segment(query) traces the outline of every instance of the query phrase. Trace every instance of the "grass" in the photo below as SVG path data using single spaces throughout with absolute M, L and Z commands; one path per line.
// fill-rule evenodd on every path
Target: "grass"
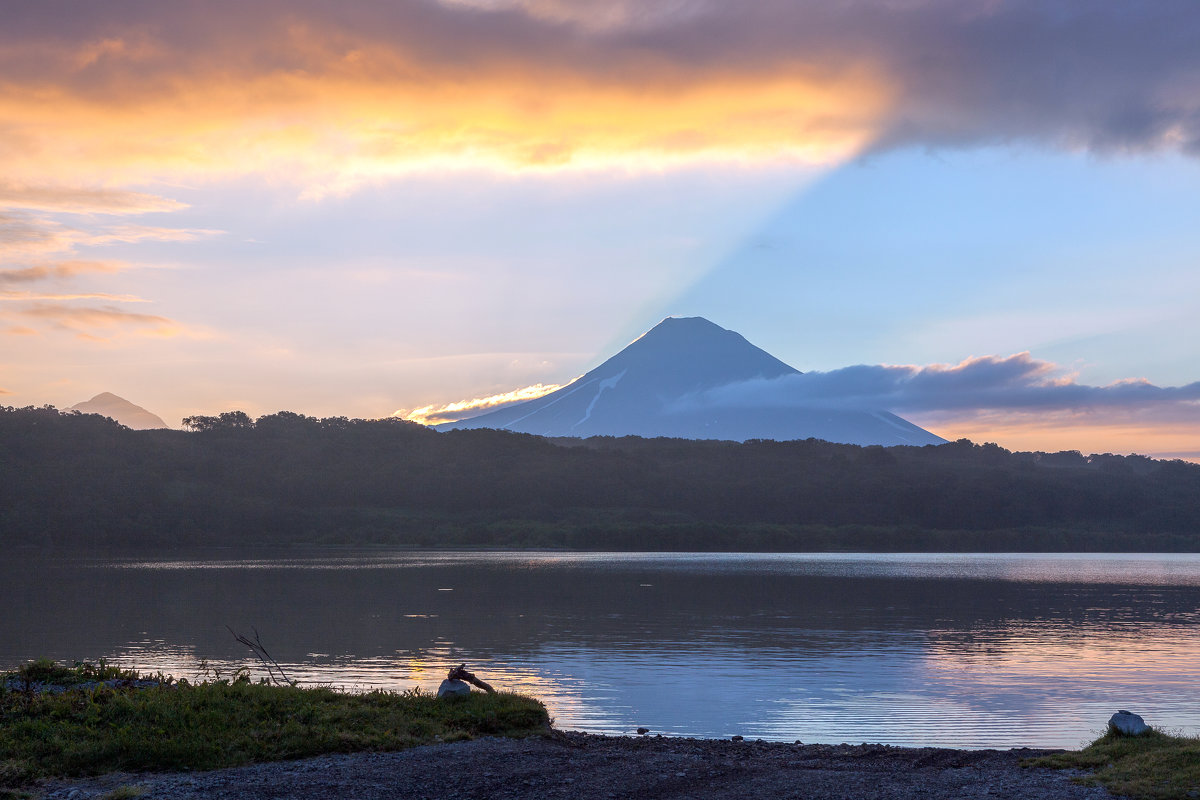
M 1078 779 L 1081 783 L 1102 785 L 1113 793 L 1143 800 L 1193 800 L 1200 797 L 1200 738 L 1174 736 L 1155 731 L 1135 737 L 1120 734 L 1111 730 L 1082 750 L 1046 756 L 1029 762 L 1031 766 L 1090 770 L 1092 774 Z
M 13 678 L 22 683 L 47 683 L 65 686 L 76 686 L 80 684 L 117 679 L 137 680 L 141 677 L 138 673 L 112 666 L 101 660 L 98 666 L 88 663 L 78 662 L 71 668 L 47 659 L 39 659 L 25 664 L 13 673 L 6 673 L 2 676 L 5 680 Z M 152 677 L 161 679 L 161 675 Z
M 526 736 L 543 734 L 549 726 L 546 709 L 536 700 L 514 694 L 478 694 L 456 701 L 444 701 L 418 691 L 350 694 L 326 688 L 304 688 L 254 683 L 244 676 L 235 681 L 171 682 L 147 689 L 82 688 L 55 695 L 0 689 L 0 797 L 20 797 L 37 779 L 100 774 L 115 771 L 201 770 L 332 753 L 396 750 L 419 745 L 467 739 L 482 735 Z M 40 660 L 2 677 L 76 684 L 110 677 L 139 678 L 136 673 L 86 665 L 63 667 Z

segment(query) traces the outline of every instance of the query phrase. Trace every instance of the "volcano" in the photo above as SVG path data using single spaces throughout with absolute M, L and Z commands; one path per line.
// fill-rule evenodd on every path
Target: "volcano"
M 82 402 L 70 407 L 67 411 L 77 411 L 87 414 L 97 414 L 110 418 L 123 425 L 134 430 L 141 430 L 167 428 L 167 424 L 158 416 L 125 399 L 108 392 L 104 392 L 86 401 Z
M 719 388 L 726 397 L 730 386 L 754 386 L 801 373 L 733 332 L 700 317 L 665 319 L 614 356 L 565 387 L 544 396 L 467 419 L 438 425 L 436 429 L 497 428 L 551 437 L 634 436 L 743 441 L 749 439 L 791 440 L 812 438 L 861 445 L 911 445 L 942 444 L 945 440 L 887 411 L 805 405 L 803 398 L 781 402 L 774 392 L 770 402 L 757 402 L 752 395 L 741 402 L 706 402 L 707 393 Z

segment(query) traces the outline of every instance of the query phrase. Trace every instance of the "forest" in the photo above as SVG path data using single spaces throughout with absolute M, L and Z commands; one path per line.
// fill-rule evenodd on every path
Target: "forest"
M 195 546 L 364 545 L 416 547 L 703 551 L 1200 551 L 1200 465 L 1135 456 L 1018 452 L 966 440 L 926 447 L 862 447 L 815 440 L 731 442 L 635 438 L 549 439 L 494 430 L 437 431 L 402 420 L 319 419 L 285 411 L 253 419 L 241 412 L 187 418 L 184 430 L 132 431 L 104 417 L 40 408 L 0 407 L 0 545 L 7 547 L 176 549 Z

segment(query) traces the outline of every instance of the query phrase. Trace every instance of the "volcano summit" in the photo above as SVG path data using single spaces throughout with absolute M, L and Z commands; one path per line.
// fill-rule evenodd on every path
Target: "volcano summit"
M 438 425 L 436 429 L 497 428 L 552 437 L 585 437 L 601 435 L 733 440 L 762 439 L 787 440 L 814 438 L 859 445 L 911 445 L 942 444 L 945 440 L 887 411 L 837 407 L 771 392 L 770 398 L 754 396 L 754 387 L 802 373 L 748 342 L 744 337 L 699 317 L 665 319 L 623 350 L 570 384 L 550 394 L 467 419 Z M 729 391 L 744 386 L 745 392 Z

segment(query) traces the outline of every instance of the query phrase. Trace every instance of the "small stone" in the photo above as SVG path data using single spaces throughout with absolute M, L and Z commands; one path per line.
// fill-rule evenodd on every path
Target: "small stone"
M 737 742 L 743 741 L 744 737 L 741 735 L 735 735 L 731 737 L 731 740 Z
M 649 729 L 644 727 L 640 727 L 636 729 L 637 734 L 642 735 L 649 733 Z
M 446 679 L 440 685 L 437 694 L 437 698 L 455 698 L 468 696 L 471 692 L 470 686 L 465 682 L 455 679 Z
M 1142 717 L 1125 710 L 1120 710 L 1110 718 L 1109 723 L 1110 728 L 1123 735 L 1132 736 L 1138 736 L 1147 733 L 1151 730 Z

